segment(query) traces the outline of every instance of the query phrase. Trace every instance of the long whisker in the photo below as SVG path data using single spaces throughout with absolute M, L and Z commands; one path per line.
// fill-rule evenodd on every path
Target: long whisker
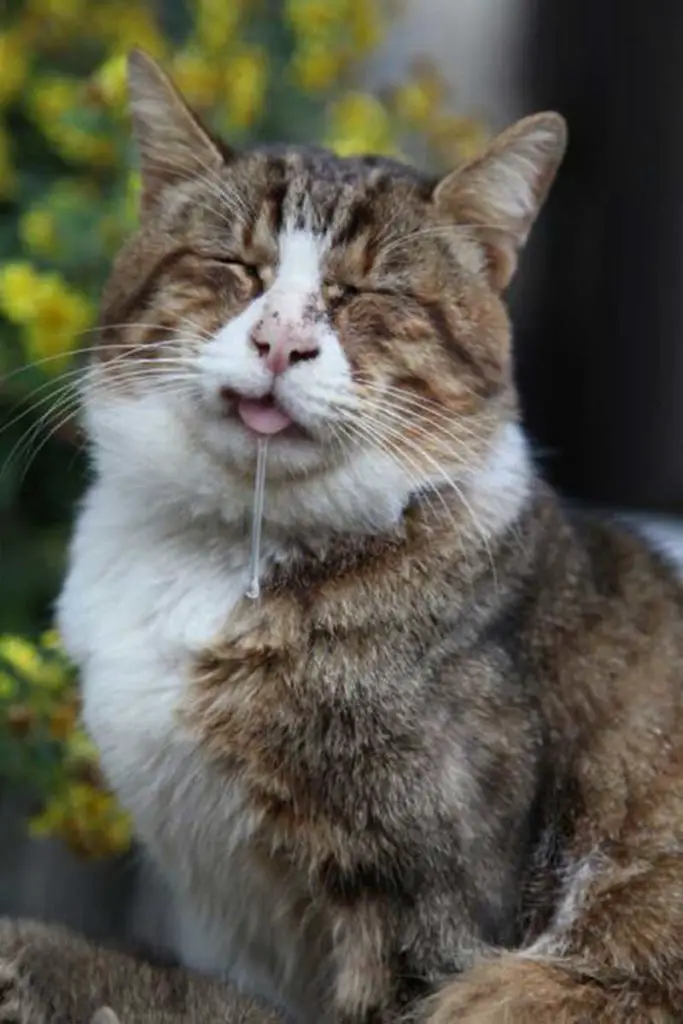
M 60 415 L 68 408 L 68 413 L 58 426 L 63 427 L 74 415 L 77 410 L 77 396 L 70 392 L 61 395 L 57 402 L 22 434 L 9 453 L 0 472 L 0 482 L 4 479 L 5 474 L 15 460 L 20 460 L 26 453 L 31 451 L 32 446 L 50 422 L 52 417 Z M 24 480 L 26 473 L 25 468 L 20 477 L 20 483 Z M 29 464 L 35 460 L 36 451 L 29 459 Z M 52 436 L 58 428 L 49 431 L 48 438 Z
M 196 154 L 192 154 L 193 161 L 203 173 L 195 175 L 189 172 L 181 177 L 181 180 L 189 183 L 194 181 L 206 187 L 211 194 L 237 216 L 238 220 L 242 222 L 249 219 L 251 212 L 245 201 L 244 197 L 236 191 L 229 192 L 222 177 L 215 169 L 210 167 Z M 177 165 L 172 162 L 156 159 L 155 164 L 160 168 L 171 168 L 176 174 L 178 170 Z M 220 214 L 221 210 L 211 210 L 211 212 Z
M 28 467 L 32 464 L 41 448 L 77 414 L 80 404 L 81 395 L 72 382 L 62 387 L 57 398 L 43 414 L 20 437 L 10 452 L 0 473 L 0 481 L 13 462 L 24 458 L 44 431 L 45 435 L 41 442 L 31 452 L 21 476 L 22 481 L 25 477 Z M 148 374 L 141 369 L 136 372 L 113 381 L 91 380 L 89 385 L 92 390 L 102 389 L 109 396 L 125 393 L 127 387 L 139 380 L 149 380 Z M 194 383 L 194 375 L 168 373 L 154 383 L 155 392 L 160 390 L 169 395 L 185 393 L 189 385 Z M 61 417 L 56 425 L 49 430 L 45 429 L 57 416 Z
M 357 385 L 366 389 L 403 397 L 412 401 L 418 401 L 424 405 L 428 405 L 443 415 L 451 415 L 444 408 L 440 402 L 433 398 L 410 390 L 404 386 L 393 385 L 387 382 L 379 382 L 376 378 L 368 377 L 360 374 L 354 379 Z M 458 386 L 472 396 L 477 397 L 476 390 L 459 379 Z
M 478 439 L 481 433 L 473 430 L 462 422 L 449 416 L 441 409 L 437 405 L 427 404 L 418 399 L 403 395 L 399 393 L 391 396 L 390 402 L 381 388 L 374 389 L 369 387 L 370 391 L 376 393 L 378 397 L 372 397 L 364 400 L 372 404 L 372 408 L 383 408 L 421 418 L 435 426 L 440 425 L 444 431 L 448 430 L 455 438 L 457 431 L 461 432 L 460 436 Z
M 385 425 L 384 430 L 389 429 L 392 435 L 399 437 L 401 445 L 406 445 L 421 458 L 426 460 L 443 480 L 445 484 L 451 488 L 458 497 L 467 512 L 472 523 L 481 540 L 487 555 L 494 577 L 494 586 L 498 585 L 496 570 L 492 552 L 488 538 L 463 490 L 446 471 L 440 462 L 414 442 L 411 438 L 405 436 Z
M 424 491 L 424 482 L 407 467 L 412 464 L 415 468 L 415 463 L 395 446 L 390 444 L 385 437 L 375 431 L 366 423 L 356 421 L 341 421 L 336 425 L 352 440 L 357 436 L 370 446 L 384 454 L 393 464 L 397 465 L 406 476 L 413 490 L 423 492 L 423 499 L 434 515 L 439 515 L 430 497 Z
M 417 430 L 419 434 L 435 442 L 441 446 L 448 441 L 457 446 L 458 451 L 462 450 L 471 458 L 477 458 L 479 453 L 463 438 L 473 436 L 469 433 L 461 437 L 452 430 L 447 430 L 442 424 L 434 421 L 423 413 L 408 412 L 375 402 L 369 402 L 367 406 L 369 413 L 379 420 L 387 421 L 412 430 Z
M 427 486 L 438 497 L 445 513 L 451 522 L 455 525 L 455 520 L 453 514 L 441 492 L 432 486 L 429 480 L 425 479 L 424 470 L 416 460 L 406 453 L 401 444 L 391 440 L 387 435 L 387 431 L 377 429 L 374 424 L 362 418 L 351 421 L 357 429 L 362 430 L 371 438 L 391 457 L 391 453 L 394 452 L 394 461 L 405 470 L 405 462 L 413 469 L 415 473 L 406 472 L 415 488 L 423 491 Z M 397 436 L 401 442 L 405 441 L 398 432 L 390 431 L 392 437 Z
M 28 400 L 45 391 L 49 392 L 36 401 L 32 402 L 15 415 L 8 421 L 0 424 L 0 433 L 4 432 L 37 410 L 47 402 L 52 402 L 66 389 L 75 388 L 80 380 L 85 381 L 95 370 L 91 367 L 78 367 L 63 373 L 58 377 L 47 381 L 31 391 L 22 401 Z M 179 367 L 194 365 L 192 361 L 175 358 L 154 356 L 156 357 L 137 357 L 134 364 L 129 364 L 120 357 L 111 360 L 108 364 L 109 369 L 130 371 L 139 368 L 166 366 Z M 117 380 L 126 374 L 116 373 Z
M 499 222 L 455 222 L 451 225 L 432 225 L 416 229 L 390 239 L 387 244 L 379 246 L 377 257 L 385 257 L 403 245 L 423 237 L 439 236 L 449 238 L 457 243 L 459 230 L 475 230 L 480 229 L 504 232 L 508 230 L 505 225 Z
M 120 351 L 131 355 L 150 347 L 150 343 L 145 341 L 131 346 L 129 342 L 100 343 L 90 346 L 82 346 L 75 348 L 70 348 L 29 362 L 0 377 L 0 387 L 20 374 L 70 356 L 75 359 L 84 355 L 101 352 Z M 182 334 L 179 330 L 168 326 L 151 323 L 125 323 L 111 326 L 115 327 L 136 327 L 171 331 L 171 337 L 154 342 L 154 347 L 161 350 L 174 345 L 183 340 L 195 341 L 210 340 L 210 335 L 202 338 L 197 327 L 188 320 L 188 325 L 191 329 L 189 336 Z M 93 328 L 81 334 L 89 333 L 100 328 Z

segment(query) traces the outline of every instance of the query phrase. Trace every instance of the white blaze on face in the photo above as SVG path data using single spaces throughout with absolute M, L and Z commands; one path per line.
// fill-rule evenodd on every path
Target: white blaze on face
M 228 389 L 246 400 L 244 421 L 256 426 L 262 421 L 265 433 L 278 433 L 277 424 L 270 422 L 269 413 L 258 404 L 270 395 L 287 416 L 302 426 L 316 429 L 332 416 L 334 398 L 351 389 L 350 367 L 336 334 L 326 317 L 321 294 L 325 240 L 308 228 L 296 228 L 289 224 L 284 227 L 279 238 L 279 262 L 271 286 L 235 318 L 225 325 L 205 347 L 200 358 L 200 369 L 205 396 L 214 407 L 220 402 L 221 391 Z
M 295 329 L 304 317 L 308 306 L 321 303 L 322 268 L 321 263 L 324 250 L 324 242 L 309 230 L 285 228 L 279 237 L 279 265 L 272 286 L 269 290 L 270 296 L 268 308 L 278 312 Z

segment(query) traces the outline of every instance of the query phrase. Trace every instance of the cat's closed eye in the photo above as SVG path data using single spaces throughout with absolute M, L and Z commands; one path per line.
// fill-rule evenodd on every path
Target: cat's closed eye
M 269 268 L 244 261 L 234 256 L 227 256 L 211 254 L 203 256 L 208 262 L 236 270 L 247 277 L 253 287 L 254 295 L 260 295 L 272 281 L 272 273 Z

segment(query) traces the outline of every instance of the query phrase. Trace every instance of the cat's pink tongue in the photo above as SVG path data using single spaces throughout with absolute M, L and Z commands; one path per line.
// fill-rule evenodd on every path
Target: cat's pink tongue
M 237 407 L 238 414 L 244 424 L 257 433 L 264 435 L 274 435 L 282 431 L 292 424 L 292 419 L 270 402 L 246 399 L 241 399 Z

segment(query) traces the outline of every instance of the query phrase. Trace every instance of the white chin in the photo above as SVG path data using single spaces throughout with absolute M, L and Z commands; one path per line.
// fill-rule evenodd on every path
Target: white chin
M 298 435 L 287 432 L 262 436 L 235 420 L 222 420 L 206 424 L 202 431 L 202 439 L 212 456 L 228 467 L 234 466 L 241 471 L 250 469 L 255 463 L 259 438 L 268 440 L 268 475 L 307 475 L 330 464 L 330 453 L 323 444 L 303 434 Z

